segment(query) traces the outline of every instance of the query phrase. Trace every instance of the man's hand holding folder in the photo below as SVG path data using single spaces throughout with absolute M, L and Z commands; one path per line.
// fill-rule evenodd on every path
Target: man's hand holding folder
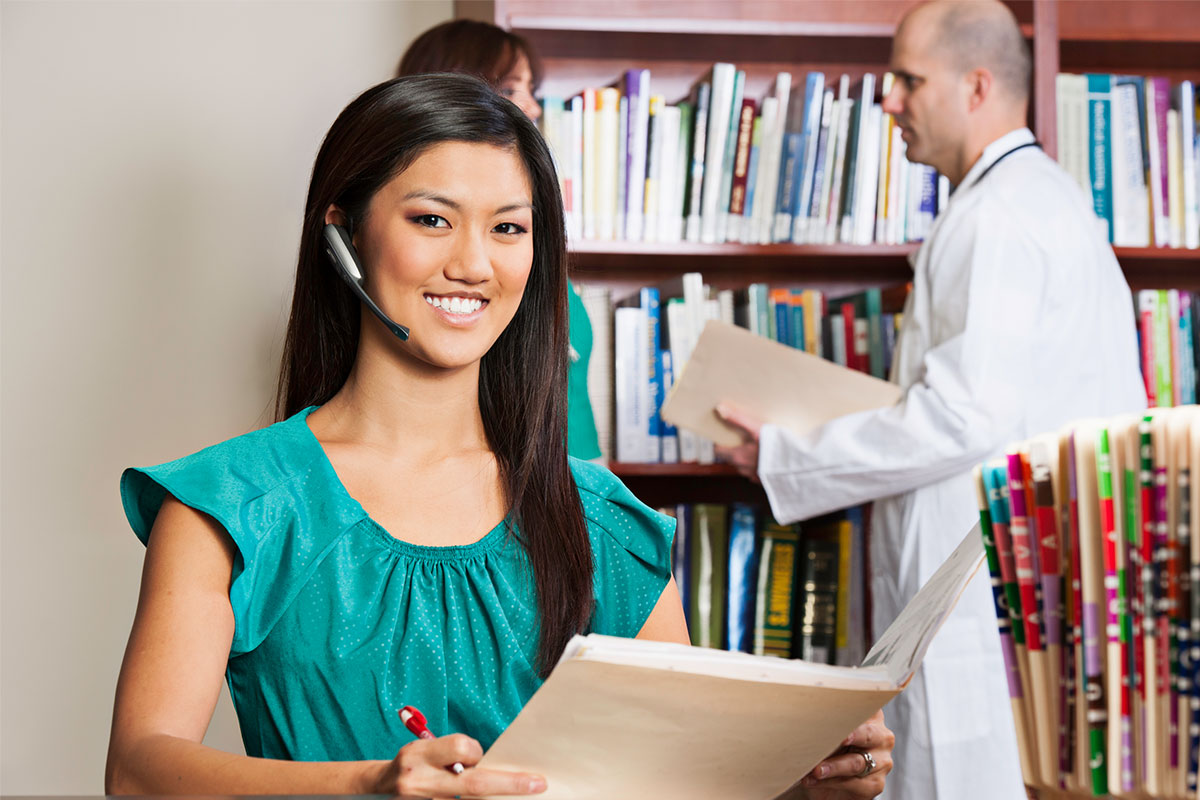
M 803 436 L 831 420 L 848 414 L 896 404 L 903 394 L 897 386 L 720 321 L 708 322 L 662 408 L 662 419 L 712 440 L 741 472 L 752 478 L 757 474 L 758 434 L 763 424 L 771 423 Z

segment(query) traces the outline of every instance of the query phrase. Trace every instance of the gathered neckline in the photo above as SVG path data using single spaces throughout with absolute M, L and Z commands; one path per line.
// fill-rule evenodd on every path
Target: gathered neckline
M 361 520 L 366 522 L 369 530 L 383 545 L 396 552 L 416 558 L 434 561 L 459 561 L 477 557 L 493 549 L 505 540 L 509 525 L 508 518 L 504 519 L 475 542 L 463 545 L 420 545 L 398 538 L 373 518 L 345 486 L 317 437 L 308 424 L 307 419 L 319 406 L 314 405 L 303 409 L 288 421 L 295 422 L 303 429 L 302 435 L 314 450 L 314 460 L 328 473 L 327 477 L 335 492 L 352 507 Z

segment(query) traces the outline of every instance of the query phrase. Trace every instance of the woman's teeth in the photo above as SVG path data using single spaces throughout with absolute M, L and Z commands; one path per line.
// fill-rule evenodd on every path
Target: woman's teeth
M 468 314 L 473 313 L 483 307 L 485 301 L 476 298 L 448 297 L 442 297 L 426 295 L 425 300 L 434 307 L 452 314 Z

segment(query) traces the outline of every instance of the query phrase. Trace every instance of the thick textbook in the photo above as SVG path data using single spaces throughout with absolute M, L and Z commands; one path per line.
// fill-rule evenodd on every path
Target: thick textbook
M 761 419 L 803 435 L 830 420 L 847 414 L 896 404 L 903 393 L 898 386 L 757 335 L 733 325 L 714 320 L 707 323 L 682 373 L 678 375 L 661 412 L 664 420 L 708 438 L 722 446 L 736 446 L 743 440 L 737 431 L 722 421 L 714 411 L 718 403 L 730 402 Z
M 985 558 L 980 528 L 976 525 L 876 643 L 860 667 L 841 667 L 674 644 L 592 635 L 573 638 L 550 676 L 480 762 L 480 767 L 534 772 L 547 777 L 546 800 L 592 797 L 653 797 L 661 800 L 719 798 L 773 798 L 787 790 L 836 748 L 847 734 L 906 687 L 940 626 Z

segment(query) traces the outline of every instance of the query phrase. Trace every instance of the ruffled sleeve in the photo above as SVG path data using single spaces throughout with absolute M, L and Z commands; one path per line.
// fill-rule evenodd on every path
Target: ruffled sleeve
M 671 575 L 671 545 L 675 528 L 675 519 L 652 510 L 635 497 L 623 483 L 605 468 L 595 464 L 572 459 L 571 463 L 591 538 L 595 567 L 593 584 L 596 604 L 591 627 L 592 632 L 616 636 L 635 637 L 640 631 L 657 602 Z
M 151 467 L 126 469 L 121 478 L 122 503 L 129 523 L 140 540 L 147 544 L 157 514 L 168 494 L 217 520 L 236 546 L 229 593 L 236 624 L 230 657 L 252 651 L 264 638 L 298 594 L 309 575 L 345 531 L 362 517 L 326 489 L 327 477 L 321 474 L 321 462 L 297 459 L 296 448 L 303 444 L 290 440 L 283 423 L 214 446 L 178 460 Z

